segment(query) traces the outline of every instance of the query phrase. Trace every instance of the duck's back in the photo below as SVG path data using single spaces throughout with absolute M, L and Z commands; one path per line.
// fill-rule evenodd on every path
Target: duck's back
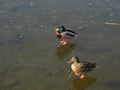
M 80 62 L 82 67 L 80 68 L 82 68 L 82 72 L 85 72 L 86 73 L 93 70 L 96 66 L 96 64 L 95 63 L 91 63 L 83 61 L 81 62 Z
M 66 31 L 77 35 L 77 33 L 71 30 L 64 30 Z

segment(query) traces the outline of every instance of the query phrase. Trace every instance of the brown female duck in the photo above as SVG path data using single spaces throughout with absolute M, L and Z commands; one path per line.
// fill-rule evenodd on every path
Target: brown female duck
M 84 61 L 80 61 L 78 57 L 73 56 L 72 59 L 67 63 L 73 63 L 71 65 L 71 69 L 72 69 L 76 76 L 78 76 L 82 79 L 85 78 L 86 73 L 93 70 L 96 66 L 96 64 L 94 63 L 92 63 Z

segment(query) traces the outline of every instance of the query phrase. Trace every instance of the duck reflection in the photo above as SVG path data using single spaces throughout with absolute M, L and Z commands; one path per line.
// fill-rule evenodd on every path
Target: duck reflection
M 72 89 L 70 90 L 86 90 L 86 88 L 90 87 L 94 82 L 95 84 L 96 79 L 91 77 L 85 77 L 87 78 L 80 80 L 82 79 L 77 78 L 72 81 Z
M 60 59 L 64 59 L 64 57 L 68 54 L 76 47 L 76 43 L 72 43 L 66 46 L 60 45 L 62 46 L 57 47 L 56 52 L 56 56 Z

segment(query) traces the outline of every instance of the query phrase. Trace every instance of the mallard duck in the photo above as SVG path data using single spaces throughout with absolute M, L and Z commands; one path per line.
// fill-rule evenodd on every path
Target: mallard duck
M 67 45 L 70 39 L 78 35 L 77 33 L 71 30 L 64 29 L 66 28 L 62 25 L 61 26 L 56 29 L 55 28 L 56 34 L 56 38 L 57 36 L 58 40 L 59 38 L 62 45 Z
M 82 79 L 85 78 L 86 73 L 93 70 L 96 66 L 96 64 L 94 63 L 92 63 L 84 61 L 80 61 L 78 57 L 73 56 L 72 59 L 67 63 L 73 63 L 71 65 L 71 69 L 72 69 L 76 76 L 78 76 Z

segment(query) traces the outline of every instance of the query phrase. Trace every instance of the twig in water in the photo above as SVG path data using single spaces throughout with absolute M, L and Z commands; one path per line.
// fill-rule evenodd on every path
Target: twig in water
M 67 79 L 68 81 L 70 79 L 73 73 L 73 71 L 72 71 Z
M 108 22 L 104 22 L 104 24 L 111 25 L 120 25 L 120 23 L 114 23 Z

